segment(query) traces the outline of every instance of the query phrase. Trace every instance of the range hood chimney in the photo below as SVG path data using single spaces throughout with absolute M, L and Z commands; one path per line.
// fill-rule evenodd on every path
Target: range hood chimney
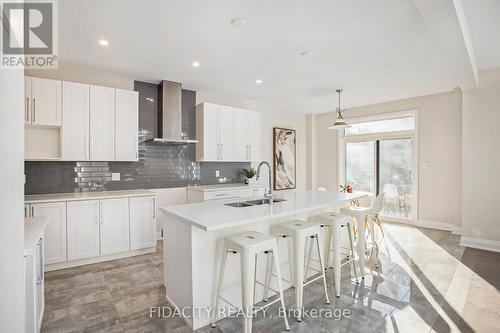
M 162 81 L 159 88 L 159 97 L 158 124 L 158 133 L 162 134 L 152 140 L 157 143 L 181 145 L 184 144 L 198 143 L 198 140 L 187 139 L 182 132 L 182 87 L 180 83 L 169 81 Z

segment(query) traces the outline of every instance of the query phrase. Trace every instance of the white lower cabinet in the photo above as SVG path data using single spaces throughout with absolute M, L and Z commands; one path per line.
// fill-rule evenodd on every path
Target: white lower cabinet
M 156 245 L 156 216 L 155 197 L 137 197 L 135 198 L 130 198 L 130 246 L 131 250 L 136 250 L 144 248 L 152 247 Z
M 44 238 L 40 237 L 35 246 L 32 253 L 24 256 L 25 272 L 25 333 L 35 333 L 40 332 L 43 319 L 44 307 L 44 262 L 43 258 L 44 252 Z
M 67 203 L 67 224 L 68 246 L 68 260 L 80 259 L 99 256 L 100 255 L 99 232 L 99 225 L 100 221 L 99 214 L 99 200 L 91 200 L 89 201 L 75 201 Z
M 106 260 L 110 260 L 133 255 L 131 251 L 144 250 L 140 253 L 145 253 L 156 246 L 156 197 L 151 195 L 146 196 L 55 202 L 25 204 L 25 217 L 47 216 L 48 220 L 44 233 L 44 263 L 49 266 L 44 270 L 50 270 L 76 266 Z
M 45 229 L 44 236 L 46 244 L 45 243 L 44 258 L 45 264 L 51 264 L 67 261 L 66 229 L 66 202 L 56 202 L 54 203 L 43 203 L 33 204 L 24 209 L 28 211 L 29 216 L 35 217 L 38 216 L 48 216 L 49 218 Z
M 100 201 L 100 243 L 101 255 L 105 255 L 129 251 L 130 247 L 129 240 L 129 198 L 120 198 L 118 199 L 109 199 Z

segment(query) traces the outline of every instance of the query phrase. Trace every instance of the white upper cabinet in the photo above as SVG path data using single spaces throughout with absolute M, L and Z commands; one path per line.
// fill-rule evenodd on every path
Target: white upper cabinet
M 196 148 L 198 161 L 258 161 L 260 157 L 260 113 L 238 108 L 227 106 L 205 103 L 197 105 L 196 112 L 196 127 L 198 143 Z
M 54 126 L 61 126 L 62 117 L 61 114 L 61 81 L 31 77 L 25 77 L 25 84 L 26 97 L 25 102 L 25 122 L 33 125 Z
M 238 155 L 235 149 L 235 114 L 237 110 L 236 108 L 220 105 L 219 117 L 220 153 L 221 158 L 220 159 L 224 161 L 234 161 L 238 160 Z
M 62 86 L 63 104 L 63 114 L 64 114 L 62 126 L 62 160 L 89 160 L 89 94 L 90 86 L 84 84 L 68 82 L 63 82 Z
M 131 250 L 136 250 L 144 248 L 152 247 L 156 245 L 156 216 L 155 197 L 137 197 L 135 198 L 130 198 L 130 244 Z
M 220 151 L 219 114 L 220 106 L 218 105 L 208 103 L 204 103 L 196 106 L 196 136 L 199 142 L 196 146 L 196 150 L 197 160 L 204 161 L 216 161 L 221 159 Z
M 109 199 L 100 201 L 100 233 L 101 255 L 104 255 L 129 251 L 129 198 L 120 198 L 118 199 Z
M 31 88 L 32 78 L 30 77 L 24 77 L 25 84 L 25 88 L 24 115 L 25 124 L 31 124 L 32 113 L 31 111 L 32 103 L 32 99 Z
M 248 152 L 249 155 L 248 158 L 249 161 L 261 161 L 261 126 L 260 113 L 253 111 L 247 111 L 246 114 L 247 124 L 247 128 L 249 131 L 247 136 Z
M 115 116 L 115 160 L 120 161 L 136 161 L 138 158 L 138 92 L 116 89 L 116 103 L 115 107 L 116 111 Z
M 115 89 L 111 88 L 91 85 L 90 88 L 90 159 L 96 161 L 111 161 L 115 159 Z
M 66 202 L 57 202 L 55 203 L 40 203 L 31 205 L 31 214 L 33 217 L 40 216 L 47 216 L 48 218 L 47 224 L 44 231 L 45 244 L 44 253 L 44 259 L 46 264 L 49 264 L 63 262 L 67 260 L 66 241 Z

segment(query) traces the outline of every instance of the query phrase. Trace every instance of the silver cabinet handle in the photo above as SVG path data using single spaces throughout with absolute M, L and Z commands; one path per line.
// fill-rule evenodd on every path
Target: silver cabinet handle
M 153 219 L 157 218 L 156 217 L 156 200 L 157 199 L 153 198 Z
M 99 223 L 99 214 L 100 212 L 99 205 L 97 205 L 96 210 L 97 210 L 95 218 L 95 224 L 98 225 Z
M 26 122 L 29 122 L 29 99 L 30 98 L 26 97 L 25 109 L 26 115 Z
M 36 284 L 41 284 L 44 279 L 44 271 L 43 246 L 43 240 L 44 239 L 40 238 L 38 243 L 39 249 L 39 254 L 40 272 L 40 279 L 39 277 L 40 283 L 36 282 L 38 283 Z
M 34 217 L 34 206 L 31 206 L 31 217 Z
M 100 208 L 99 208 L 101 217 L 100 222 L 101 225 L 103 225 L 104 217 L 104 211 L 102 202 L 100 202 Z
M 93 145 L 94 141 L 92 136 L 90 136 L 89 143 L 90 149 L 89 147 L 90 152 L 89 155 L 89 159 L 92 159 L 93 155 Z
M 221 142 L 221 158 L 219 159 L 223 160 L 224 159 L 223 156 L 223 145 Z
M 32 111 L 32 122 L 35 123 L 36 119 L 35 121 L 36 111 L 36 102 L 34 97 L 32 103 L 33 104 L 32 107 L 33 108 Z

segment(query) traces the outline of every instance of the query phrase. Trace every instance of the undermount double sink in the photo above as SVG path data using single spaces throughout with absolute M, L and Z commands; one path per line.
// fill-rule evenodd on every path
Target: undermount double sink
M 256 206 L 266 204 L 270 204 L 270 199 L 259 199 L 257 200 L 251 200 L 240 202 L 228 203 L 224 205 L 240 208 L 247 207 Z M 285 199 L 281 199 L 273 198 L 273 203 L 279 202 L 286 201 Z

